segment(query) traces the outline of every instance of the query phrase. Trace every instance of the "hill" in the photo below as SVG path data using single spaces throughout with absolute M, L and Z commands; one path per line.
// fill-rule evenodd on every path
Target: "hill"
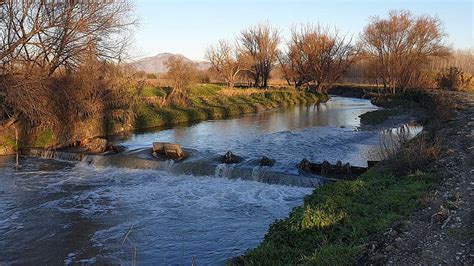
M 198 70 L 205 70 L 210 67 L 210 63 L 205 61 L 194 61 L 184 56 L 179 54 L 165 53 L 161 53 L 154 56 L 150 57 L 143 58 L 132 63 L 138 70 L 142 70 L 148 73 L 163 73 L 167 72 L 167 68 L 165 64 L 170 57 L 177 56 L 184 58 L 187 61 L 191 62 L 196 64 Z

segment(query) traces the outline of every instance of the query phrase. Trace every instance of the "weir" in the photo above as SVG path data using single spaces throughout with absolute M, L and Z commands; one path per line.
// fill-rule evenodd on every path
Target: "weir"
M 29 149 L 24 151 L 25 155 L 38 158 L 78 162 L 99 167 L 108 167 L 138 169 L 151 169 L 169 172 L 175 175 L 212 176 L 220 178 L 235 179 L 260 182 L 270 184 L 304 187 L 317 187 L 331 180 L 314 176 L 310 177 L 293 174 L 289 174 L 273 171 L 271 167 L 267 166 L 251 166 L 236 164 L 230 164 L 220 163 L 218 157 L 207 158 L 198 155 L 197 158 L 190 158 L 184 161 L 176 162 L 173 160 L 158 160 L 151 155 L 151 149 L 142 149 L 127 151 L 123 153 L 106 155 L 90 155 L 82 153 L 39 149 Z M 197 152 L 188 150 L 189 154 Z

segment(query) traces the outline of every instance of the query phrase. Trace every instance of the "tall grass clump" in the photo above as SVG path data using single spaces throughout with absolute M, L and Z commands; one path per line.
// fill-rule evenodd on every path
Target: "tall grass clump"
M 419 171 L 423 171 L 434 161 L 440 158 L 442 147 L 442 139 L 440 136 L 433 133 L 423 133 L 410 140 L 405 133 L 400 133 L 387 137 L 382 142 L 382 146 L 381 151 L 382 155 L 386 160 L 385 165 L 390 168 L 392 172 L 399 176 L 410 174 Z

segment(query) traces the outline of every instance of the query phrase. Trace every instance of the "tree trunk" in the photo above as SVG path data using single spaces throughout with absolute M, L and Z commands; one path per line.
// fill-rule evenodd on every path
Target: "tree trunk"
M 266 74 L 263 78 L 263 88 L 267 88 L 268 87 L 267 83 L 268 81 L 268 77 Z

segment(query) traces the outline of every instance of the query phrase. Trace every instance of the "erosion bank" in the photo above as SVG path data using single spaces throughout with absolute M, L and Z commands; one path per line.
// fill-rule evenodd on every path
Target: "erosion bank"
M 398 153 L 393 154 L 386 160 L 354 181 L 342 181 L 319 187 L 310 195 L 306 197 L 303 205 L 294 209 L 286 219 L 276 221 L 270 227 L 262 243 L 256 248 L 232 260 L 232 264 L 323 264 L 327 265 L 338 264 L 353 264 L 357 262 L 388 262 L 391 254 L 403 262 L 414 262 L 417 255 L 409 256 L 413 259 L 404 259 L 413 247 L 408 245 L 397 257 L 393 255 L 394 245 L 380 255 L 374 247 L 382 246 L 371 242 L 386 238 L 384 232 L 423 207 L 427 208 L 434 203 L 431 196 L 437 195 L 436 190 L 442 188 L 446 183 L 457 184 L 448 178 L 443 166 L 447 157 L 454 161 L 461 156 L 460 165 L 464 167 L 463 175 L 450 178 L 460 179 L 461 184 L 467 183 L 466 176 L 472 168 L 472 152 L 470 158 L 466 154 L 466 148 L 453 143 L 471 143 L 467 150 L 472 150 L 472 114 L 473 110 L 472 103 L 466 106 L 456 94 L 425 93 L 424 107 L 436 108 L 428 110 L 431 118 L 426 121 L 425 132 L 403 145 Z M 423 221 L 419 228 L 426 228 L 416 236 L 423 239 L 412 238 L 411 244 L 419 248 L 417 252 L 424 253 L 425 259 L 416 262 L 430 261 L 443 263 L 434 256 L 429 257 L 429 252 L 423 249 L 430 241 L 422 241 L 437 233 L 429 233 L 430 227 L 424 225 L 431 222 L 430 218 Z M 443 109 L 452 110 L 449 105 L 441 104 L 442 99 L 452 99 L 462 107 L 454 117 L 448 118 L 448 111 L 439 111 Z M 472 230 L 472 212 L 468 209 L 461 220 L 467 217 L 465 227 L 461 227 L 460 232 Z M 473 198 L 466 187 L 463 197 L 466 207 Z M 441 212 L 438 208 L 431 208 L 430 214 Z M 456 251 L 449 256 L 455 260 Z M 460 126 L 467 132 L 458 132 Z M 443 244 L 437 244 L 437 248 L 442 249 Z M 471 166 L 466 166 L 471 158 Z M 427 238 L 423 237 L 423 233 L 427 233 Z M 395 238 L 394 242 L 401 242 Z

